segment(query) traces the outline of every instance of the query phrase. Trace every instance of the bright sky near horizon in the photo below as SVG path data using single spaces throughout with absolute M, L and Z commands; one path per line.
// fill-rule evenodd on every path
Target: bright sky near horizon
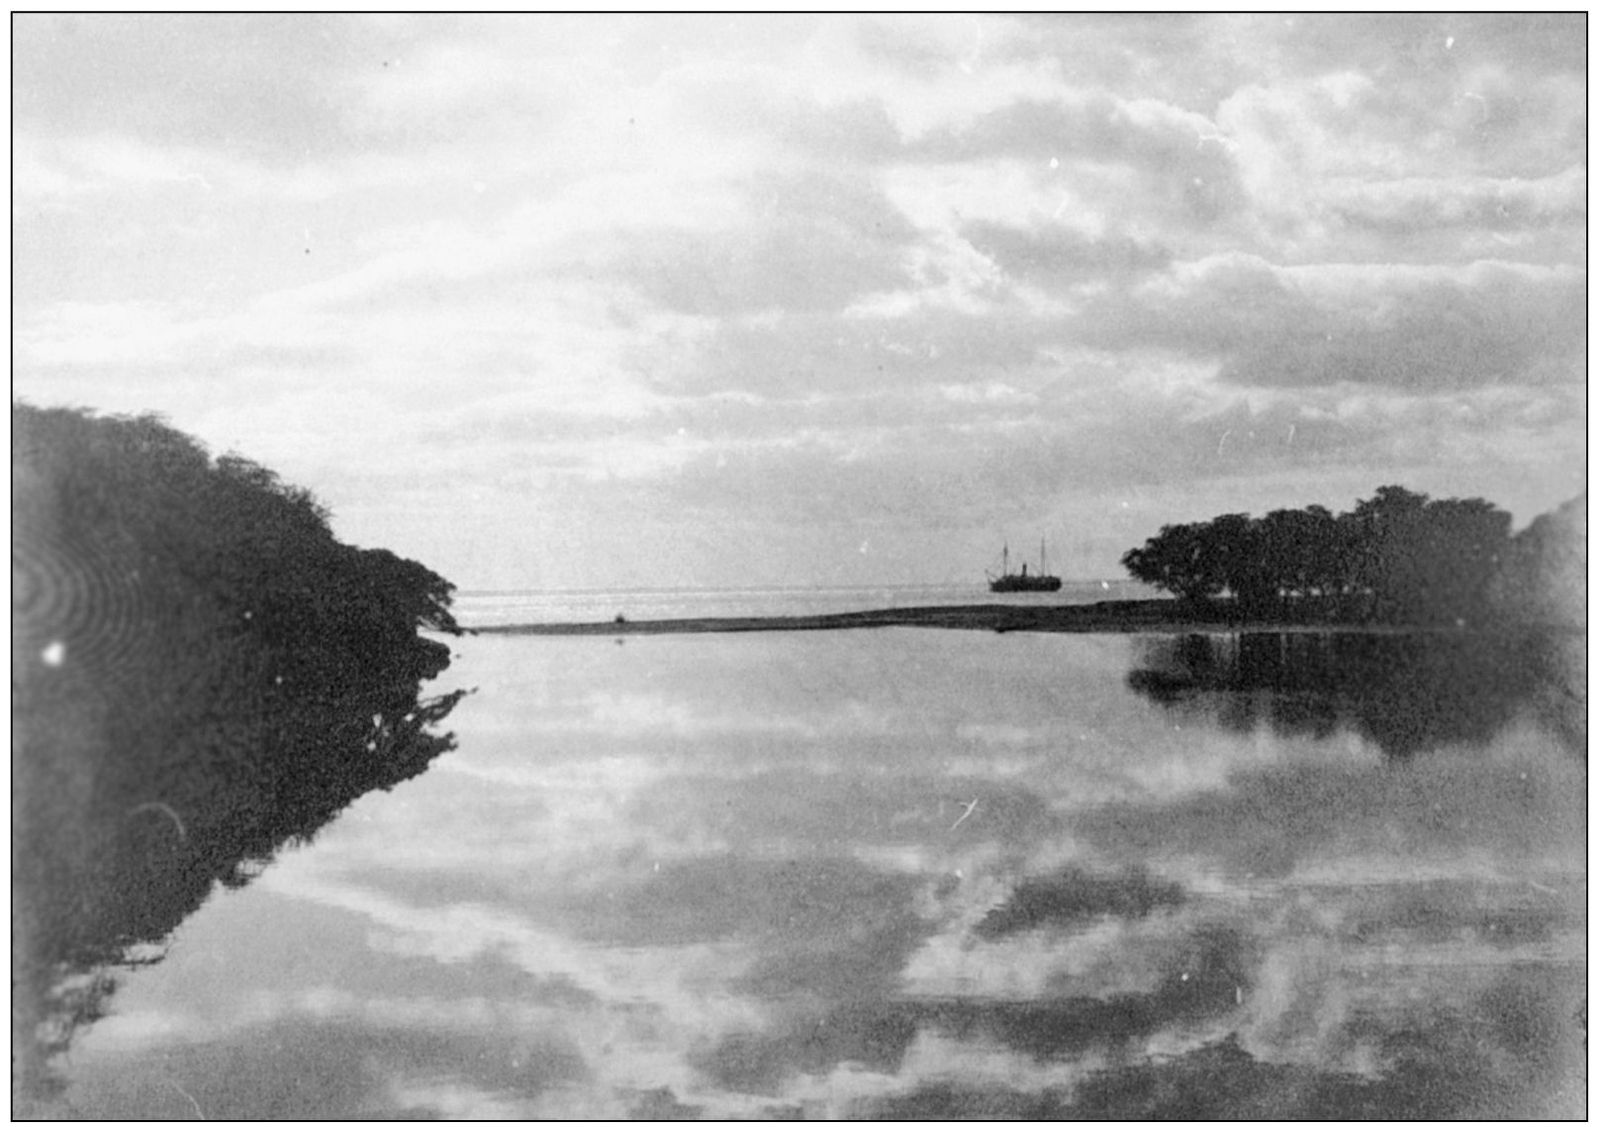
M 1525 522 L 1586 488 L 1586 17 L 1581 15 L 1158 16 L 137 16 L 13 15 L 13 394 L 36 404 L 157 412 L 216 451 L 238 450 L 321 497 L 343 539 L 416 557 L 464 588 L 971 581 L 996 562 L 1003 539 L 1073 578 L 1121 575 L 1118 557 L 1164 523 L 1316 502 L 1344 509 L 1382 484 L 1493 500 Z

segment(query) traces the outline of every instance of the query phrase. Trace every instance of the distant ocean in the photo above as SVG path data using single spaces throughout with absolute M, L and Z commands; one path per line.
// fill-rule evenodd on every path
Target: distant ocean
M 952 606 L 998 603 L 1002 605 L 1080 605 L 1110 600 L 1161 597 L 1155 588 L 1126 579 L 1066 581 L 1060 591 L 1049 593 L 993 594 L 982 583 L 866 586 L 794 587 L 589 589 L 494 591 L 460 591 L 455 595 L 453 609 L 461 625 L 470 628 L 504 625 L 604 622 L 621 615 L 635 621 L 723 617 L 800 616 L 907 607 Z

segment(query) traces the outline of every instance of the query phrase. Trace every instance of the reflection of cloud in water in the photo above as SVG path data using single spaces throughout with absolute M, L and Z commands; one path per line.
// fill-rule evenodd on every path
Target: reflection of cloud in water
M 1234 875 L 1277 876 L 1291 873 L 1302 862 L 1341 858 L 1375 858 L 1387 873 L 1407 859 L 1413 864 L 1480 855 L 1482 865 L 1504 869 L 1548 859 L 1583 857 L 1586 842 L 1585 769 L 1553 753 L 1530 732 L 1519 730 L 1499 755 L 1430 755 L 1383 769 L 1301 763 L 1241 773 L 1228 789 L 1191 796 L 1179 802 L 1092 810 L 1080 819 L 1080 835 L 1116 856 L 1196 855 Z
M 1377 1040 L 1391 1048 L 1377 1072 L 1359 1073 L 1311 1065 L 1267 1062 L 1249 1052 L 1231 1035 L 1164 1059 L 1114 1064 L 1079 1077 L 1073 1084 L 1003 1086 L 952 1075 L 922 1080 L 889 1097 L 862 1101 L 851 1110 L 859 1116 L 906 1119 L 940 1118 L 1234 1120 L 1261 1119 L 1437 1119 L 1536 1114 L 1580 1115 L 1585 1107 L 1575 1095 L 1586 1081 L 1580 1053 L 1560 1043 L 1550 1001 L 1537 995 L 1519 974 L 1481 996 L 1474 1020 L 1439 1008 L 1377 1030 Z M 1564 1055 L 1576 1058 L 1561 1086 L 1555 1087 Z M 1490 1030 L 1495 1020 L 1502 1030 L 1495 1038 Z
M 329 1022 L 359 1024 L 382 1062 L 384 1029 L 445 1030 L 432 1013 L 457 1014 L 472 1040 L 504 1029 L 532 1044 L 564 1044 L 579 1070 L 538 1090 L 498 1075 L 430 1064 L 404 1079 L 389 1073 L 344 1106 L 555 1116 L 694 1114 L 1153 1114 L 1496 1109 L 1520 1104 L 1526 1072 L 1569 1091 L 1584 952 L 1584 765 L 1525 723 L 1497 730 L 1489 747 L 1387 761 L 1362 738 L 1183 726 L 1123 685 L 1123 649 L 1068 638 L 1035 640 L 1003 697 L 958 706 L 990 648 L 967 639 L 864 635 L 851 646 L 809 641 L 809 661 L 841 660 L 842 670 L 778 686 L 793 639 L 705 639 L 660 650 L 674 669 L 629 656 L 649 695 L 687 701 L 684 717 L 714 717 L 773 706 L 821 734 L 813 717 L 873 715 L 907 683 L 926 712 L 901 725 L 815 737 L 725 722 L 660 738 L 641 724 L 540 739 L 482 719 L 540 712 L 519 685 L 540 681 L 552 707 L 587 691 L 603 657 L 556 646 L 469 645 L 462 675 L 497 684 L 465 703 L 458 760 L 381 802 L 361 802 L 314 847 L 285 856 L 236 902 L 269 895 L 301 906 L 274 912 L 306 922 L 301 958 L 271 955 L 286 937 L 239 918 L 197 948 L 261 945 L 264 975 L 224 998 L 211 1026 L 237 1039 L 306 1019 L 320 996 Z M 164 1010 L 182 1019 L 200 1004 L 178 985 Z M 179 950 L 162 973 L 199 965 Z M 279 1001 L 241 1010 L 252 993 Z
M 865 993 L 821 1007 L 797 1010 L 760 1032 L 732 1032 L 694 1055 L 699 1067 L 720 1083 L 736 1090 L 777 1094 L 793 1073 L 823 1074 L 846 1061 L 889 1074 L 899 1073 L 908 1048 L 923 1029 L 954 1041 L 998 1045 L 1038 1060 L 1076 1060 L 1095 1049 L 1113 1050 L 1169 1025 L 1206 1019 L 1233 1006 L 1246 983 L 1242 943 L 1235 931 L 1209 927 L 1180 938 L 1150 989 L 1100 998 L 1077 994 L 1027 999 L 976 997 L 929 998 Z
M 692 943 L 676 947 L 602 947 L 569 937 L 508 906 L 462 901 L 449 905 L 412 905 L 395 896 L 312 874 L 279 876 L 271 886 L 280 893 L 358 912 L 381 931 L 369 937 L 371 949 L 468 968 L 476 959 L 489 956 L 511 963 L 541 983 L 562 979 L 600 1002 L 674 1006 L 685 1000 L 678 978 L 685 975 L 721 983 L 742 969 L 743 951 L 728 943 Z M 729 1008 L 740 1017 L 751 1011 L 739 1002 Z M 719 997 L 708 1004 L 712 1012 L 723 1007 Z
M 1033 677 L 991 717 L 943 728 L 944 702 L 928 726 L 810 743 L 758 771 L 740 742 L 703 740 L 660 782 L 631 789 L 630 822 L 636 827 L 703 825 L 709 837 L 745 854 L 828 856 L 843 850 L 877 868 L 909 874 L 920 924 L 879 907 L 846 913 L 844 932 L 825 948 L 755 933 L 748 973 L 730 985 L 759 992 L 760 1013 L 711 1025 L 690 1058 L 707 1076 L 740 1092 L 840 1114 L 867 1107 L 854 1101 L 995 1074 L 1010 1080 L 1021 1111 L 1038 1088 L 1065 1094 L 1084 1076 L 1101 1088 L 1090 1105 L 1117 1109 L 1114 1084 L 1146 1085 L 1120 1067 L 1131 1052 L 1171 1054 L 1186 1064 L 1157 1066 L 1188 1089 L 1228 1070 L 1267 1090 L 1284 1082 L 1339 1086 L 1338 1107 L 1372 1106 L 1354 1087 L 1395 1067 L 1390 1033 L 1415 1027 L 1429 998 L 1443 998 L 1456 1019 L 1502 981 L 1511 955 L 1571 964 L 1575 916 L 1517 903 L 1516 889 L 1579 855 L 1581 771 L 1523 730 L 1512 731 L 1482 755 L 1428 756 L 1389 769 L 1359 736 L 1181 728 L 1127 693 L 1117 703 L 1066 661 L 1060 668 L 1080 706 L 1025 723 L 1013 714 L 1041 692 Z M 1048 906 L 1078 928 L 1009 928 L 992 943 L 978 936 L 994 909 L 1008 912 L 1071 867 L 1097 880 L 1089 900 Z M 1205 933 L 1235 958 L 1208 962 L 1191 995 L 1175 969 Z M 1232 1032 L 1260 1055 L 1250 1072 L 1232 1052 L 1217 1073 L 1213 1045 Z M 1129 900 L 1103 884 L 1139 864 L 1151 869 Z M 1455 881 L 1442 901 L 1416 882 L 1431 874 Z M 1489 909 L 1453 910 L 1483 889 L 1495 899 Z M 1514 878 L 1492 889 L 1495 862 Z M 958 825 L 957 813 L 976 798 L 977 809 Z M 1405 878 L 1360 895 L 1391 873 Z M 1167 1106 L 1154 1092 L 1138 1106 Z
M 1050 743 L 1057 730 L 1048 724 L 1033 728 L 1017 724 L 987 724 L 967 723 L 957 727 L 956 737 L 964 742 L 981 744 L 993 751 L 1003 747 L 1017 748 Z
M 194 1038 L 210 1042 L 254 1037 L 256 1030 L 294 1019 L 345 1022 L 364 1028 L 380 1053 L 388 1028 L 403 1027 L 432 1034 L 519 1044 L 560 1038 L 569 1053 L 589 1062 L 587 1074 L 610 1091 L 628 1092 L 657 1084 L 685 1091 L 694 1080 L 680 1049 L 713 1025 L 752 1025 L 762 1020 L 762 1011 L 721 987 L 749 961 L 747 949 L 731 943 L 633 949 L 599 947 L 549 932 L 511 913 L 463 904 L 449 910 L 410 908 L 386 897 L 293 871 L 294 865 L 273 869 L 260 889 L 313 902 L 325 913 L 364 921 L 355 931 L 361 950 L 297 949 L 300 957 L 280 965 L 283 980 L 228 993 L 234 1009 L 215 1014 L 205 1028 L 189 1027 Z M 167 1054 L 172 1041 L 123 1038 L 115 1017 L 85 1040 L 86 1076 L 99 1076 L 136 1046 Z M 208 989 L 196 980 L 208 961 L 199 950 L 195 960 L 177 960 L 177 970 L 192 981 L 174 983 L 173 1004 L 188 1006 Z M 551 1103 L 565 1095 L 559 1091 L 524 1109 L 522 1116 L 598 1115 L 607 1104 Z M 257 947 L 269 962 L 285 943 L 284 936 L 246 933 L 232 926 L 238 955 L 250 959 Z M 348 990 L 349 973 L 366 962 L 374 971 L 355 974 Z
M 445 887 L 456 883 L 472 895 L 483 885 L 503 883 L 542 887 L 571 883 L 583 886 L 613 879 L 618 869 L 650 869 L 655 859 L 722 852 L 730 847 L 699 817 L 675 815 L 655 822 L 625 816 L 636 794 L 655 792 L 673 779 L 677 764 L 654 761 L 651 757 L 602 754 L 590 761 L 572 760 L 544 769 L 510 757 L 434 772 L 396 802 L 362 809 L 326 835 L 340 846 L 326 851 L 326 863 L 354 872 L 380 871 L 438 873 Z M 464 873 L 474 873 L 472 883 L 461 880 Z
M 1033 1107 L 1034 1076 L 1062 1083 L 1115 1064 L 1114 1039 L 1172 1055 L 1208 1053 L 1176 1071 L 1193 1084 L 1212 1045 L 1233 1031 L 1265 1061 L 1361 1073 L 1392 1067 L 1382 1044 L 1344 1031 L 1410 1027 L 1430 993 L 1452 998 L 1456 1012 L 1505 972 L 1504 951 L 1570 959 L 1546 938 L 1580 927 L 1570 913 L 1538 914 L 1508 905 L 1529 874 L 1543 877 L 1581 851 L 1580 770 L 1519 728 L 1481 755 L 1427 756 L 1388 769 L 1359 737 L 1178 729 L 1166 715 L 1125 715 L 1115 731 L 1093 731 L 1081 720 L 954 727 L 949 738 L 887 732 L 877 741 L 845 737 L 800 747 L 799 761 L 757 769 L 740 742 L 703 741 L 686 752 L 661 744 L 679 765 L 658 782 L 630 787 L 629 821 L 635 828 L 700 825 L 725 848 L 786 856 L 849 853 L 874 866 L 912 875 L 924 928 L 886 929 L 887 911 L 846 913 L 863 926 L 826 950 L 756 932 L 748 949 L 760 952 L 734 987 L 761 990 L 765 1009 L 702 1038 L 691 1058 L 712 1080 L 765 1098 L 848 1112 L 856 1099 L 953 1082 L 982 1060 L 1017 1083 L 1014 1107 Z M 1159 902 L 1152 911 L 1111 911 L 1071 934 L 1036 927 L 984 943 L 975 930 L 1017 895 L 1073 865 L 1088 873 L 1118 874 L 1135 864 L 1151 864 Z M 1241 1001 L 1203 1010 L 1168 1006 L 1159 981 L 1202 927 L 1239 945 Z M 1439 916 L 1416 881 L 1434 874 L 1486 888 L 1496 862 L 1521 882 L 1499 887 L 1492 911 Z M 697 870 L 718 886 L 744 862 Z M 1359 898 L 1358 888 L 1394 874 L 1405 879 Z M 961 748 L 990 747 L 973 772 Z M 765 862 L 735 885 L 769 878 Z M 1068 1056 L 1034 1063 L 1050 1044 Z M 958 826 L 957 813 L 975 798 L 979 806 Z M 1329 1084 L 1316 1072 L 1285 1079 Z M 1404 950 L 1438 953 L 1406 963 Z
M 1258 937 L 1239 1005 L 1162 1022 L 1144 1040 L 1145 1055 L 1098 1052 L 1081 1057 L 1066 1071 L 1029 1075 L 1019 1066 L 995 1067 L 996 1053 L 979 1053 L 976 1041 L 930 1061 L 914 1051 L 889 1089 L 891 1099 L 849 1108 L 853 1114 L 887 1116 L 1028 1116 L 1119 1118 L 1386 1117 L 1408 1113 L 1434 1118 L 1505 1109 L 1556 1109 L 1567 1114 L 1579 1104 L 1585 1065 L 1571 1015 L 1581 992 L 1580 970 L 1568 964 L 1494 959 L 1473 975 L 1463 942 L 1406 968 L 1378 952 L 1360 952 L 1343 938 L 1293 935 L 1288 920 L 1269 921 L 1249 912 L 1234 926 Z M 1010 1007 L 984 1001 L 955 1010 L 992 1038 L 1025 1047 L 1053 1031 L 1060 1046 L 1071 1029 L 1073 1044 L 1103 1050 L 1110 1046 L 1079 1036 L 1081 1014 L 1101 1013 L 1107 1033 L 1137 1032 L 1147 1011 L 1131 994 L 1099 1007 L 1087 1000 L 1054 1012 L 1042 1002 L 1019 1002 Z M 1256 1053 L 1256 1059 L 1222 1041 L 1230 1033 Z M 967 1026 L 952 1016 L 949 1035 Z M 947 1040 L 922 1039 L 929 1049 Z
M 523 734 L 543 737 L 556 732 L 625 740 L 648 738 L 658 741 L 673 741 L 722 736 L 763 736 L 792 738 L 804 741 L 842 735 L 879 735 L 891 731 L 902 719 L 893 709 L 876 709 L 850 702 L 831 709 L 817 709 L 808 713 L 770 714 L 749 708 L 713 707 L 709 701 L 682 699 L 664 693 L 594 692 L 570 707 L 522 730 Z
M 1039 928 L 1083 928 L 1103 916 L 1140 918 L 1155 910 L 1176 908 L 1184 903 L 1184 891 L 1178 884 L 1154 880 L 1142 869 L 1131 869 L 1119 874 L 1090 874 L 1075 867 L 1045 876 L 1021 881 L 1006 902 L 991 910 L 975 928 L 975 933 L 987 939 L 999 939 L 1018 932 Z
M 516 1112 L 553 1086 L 585 1077 L 589 1069 L 573 1048 L 508 1029 L 440 1021 L 428 1024 L 344 1014 L 304 1009 L 229 1031 L 205 1042 L 166 1045 L 158 1062 L 142 1054 L 110 1058 L 75 1084 L 72 1097 L 76 1113 L 91 1119 L 159 1118 L 264 1119 L 399 1118 L 415 1112 L 448 1110 L 432 1096 L 431 1077 L 444 1081 L 440 1095 L 456 1094 L 459 1102 Z

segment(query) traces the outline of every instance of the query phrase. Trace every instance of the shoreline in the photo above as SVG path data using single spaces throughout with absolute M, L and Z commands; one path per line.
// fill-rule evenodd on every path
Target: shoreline
M 1518 624 L 1501 620 L 1466 626 L 1454 625 L 1237 618 L 1229 611 L 1222 617 L 1183 617 L 1173 599 L 1148 599 L 1061 606 L 1004 606 L 997 604 L 893 608 L 809 615 L 710 617 L 570 623 L 505 624 L 466 629 L 471 634 L 552 636 L 625 635 L 861 629 L 889 627 L 917 627 L 1007 632 L 1104 633 L 1340 632 L 1391 634 L 1418 633 L 1474 633 L 1514 629 Z

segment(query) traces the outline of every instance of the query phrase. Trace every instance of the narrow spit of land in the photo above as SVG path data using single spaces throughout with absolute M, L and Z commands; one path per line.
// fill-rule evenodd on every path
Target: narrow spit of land
M 1428 626 L 1393 626 L 1304 619 L 1297 621 L 1241 618 L 1228 608 L 1202 615 L 1184 614 L 1178 601 L 1166 598 L 1058 606 L 1013 606 L 996 604 L 895 608 L 801 616 L 713 617 L 632 621 L 621 619 L 603 622 L 500 625 L 476 628 L 472 633 L 507 635 L 606 635 L 821 630 L 897 627 L 990 630 L 1000 633 L 1019 631 L 1083 633 L 1189 633 L 1221 630 L 1344 631 L 1374 632 L 1427 631 Z

